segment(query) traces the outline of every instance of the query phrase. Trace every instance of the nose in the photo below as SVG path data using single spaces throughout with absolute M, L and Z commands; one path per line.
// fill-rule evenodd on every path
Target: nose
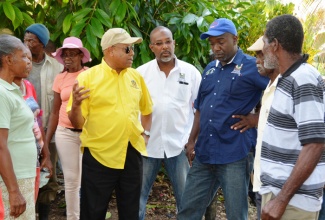
M 129 55 L 134 56 L 134 48 L 131 47 L 129 54 Z
M 212 50 L 215 51 L 219 51 L 220 49 L 220 45 L 216 43 L 217 44 L 212 45 Z

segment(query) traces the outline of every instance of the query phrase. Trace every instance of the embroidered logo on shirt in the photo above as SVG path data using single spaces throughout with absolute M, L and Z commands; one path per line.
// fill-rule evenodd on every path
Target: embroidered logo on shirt
M 178 80 L 179 84 L 189 85 L 187 84 L 189 83 L 185 81 L 185 73 L 179 73 L 179 79 Z
M 138 86 L 136 82 L 134 81 L 136 80 L 131 80 L 131 87 L 138 89 Z
M 237 75 L 241 76 L 241 72 L 239 71 L 242 69 L 243 65 L 242 63 L 239 67 L 239 65 L 236 65 L 234 69 L 231 73 L 237 74 Z
M 206 72 L 206 76 L 211 74 L 214 73 L 215 69 L 216 68 L 212 68 L 210 69 Z

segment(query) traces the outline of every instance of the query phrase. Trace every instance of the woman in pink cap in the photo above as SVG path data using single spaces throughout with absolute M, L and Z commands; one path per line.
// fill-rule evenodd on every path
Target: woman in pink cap
M 73 85 L 79 73 L 87 69 L 87 67 L 84 67 L 84 63 L 91 61 L 89 51 L 83 47 L 81 40 L 75 37 L 68 37 L 63 42 L 63 46 L 57 50 L 54 56 L 56 60 L 64 65 L 64 71 L 56 76 L 53 85 L 54 97 L 52 111 L 50 115 L 49 122 L 46 134 L 46 140 L 45 144 L 48 146 L 55 132 L 55 140 L 59 157 L 61 162 L 64 176 L 65 194 L 68 220 L 75 220 L 79 219 L 79 214 L 80 210 L 79 205 L 79 194 L 81 175 L 81 162 L 80 141 L 79 136 L 82 129 L 75 129 L 71 123 L 66 112 L 66 106 L 68 102 Z

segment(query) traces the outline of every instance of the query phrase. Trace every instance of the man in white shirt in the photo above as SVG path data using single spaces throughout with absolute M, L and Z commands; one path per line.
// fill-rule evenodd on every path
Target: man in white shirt
M 260 175 L 260 170 L 261 148 L 263 135 L 269 112 L 273 99 L 279 75 L 279 69 L 266 69 L 264 66 L 264 56 L 262 52 L 263 47 L 264 43 L 261 36 L 252 46 L 251 46 L 246 50 L 251 51 L 255 51 L 256 55 L 256 65 L 260 74 L 269 77 L 270 81 L 268 85 L 263 94 L 260 111 L 256 114 L 250 114 L 246 116 L 234 115 L 235 118 L 241 118 L 242 120 L 234 125 L 233 126 L 234 130 L 241 129 L 241 132 L 243 132 L 247 129 L 253 127 L 257 125 L 258 131 L 254 165 L 253 192 L 255 192 L 257 212 L 258 219 L 260 219 L 261 209 L 261 195 L 257 192 L 259 192 L 261 186 Z
M 153 107 L 151 131 L 145 131 L 146 135 L 151 135 L 147 147 L 148 157 L 143 157 L 143 180 L 141 192 L 140 204 L 139 219 L 143 220 L 145 215 L 147 201 L 150 191 L 163 162 L 169 178 L 171 182 L 176 200 L 177 208 L 179 210 L 180 201 L 184 188 L 189 167 L 188 161 L 184 151 L 184 146 L 188 139 L 194 119 L 194 112 L 193 103 L 196 98 L 201 79 L 199 71 L 192 65 L 180 60 L 174 55 L 175 43 L 171 32 L 168 28 L 161 26 L 157 26 L 150 34 L 150 47 L 156 58 L 136 69 L 142 74 L 146 83 L 153 101 Z

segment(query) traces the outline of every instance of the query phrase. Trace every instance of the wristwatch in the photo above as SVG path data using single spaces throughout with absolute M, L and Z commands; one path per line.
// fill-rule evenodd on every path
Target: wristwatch
M 145 134 L 145 135 L 150 137 L 150 131 L 144 130 L 143 134 Z

